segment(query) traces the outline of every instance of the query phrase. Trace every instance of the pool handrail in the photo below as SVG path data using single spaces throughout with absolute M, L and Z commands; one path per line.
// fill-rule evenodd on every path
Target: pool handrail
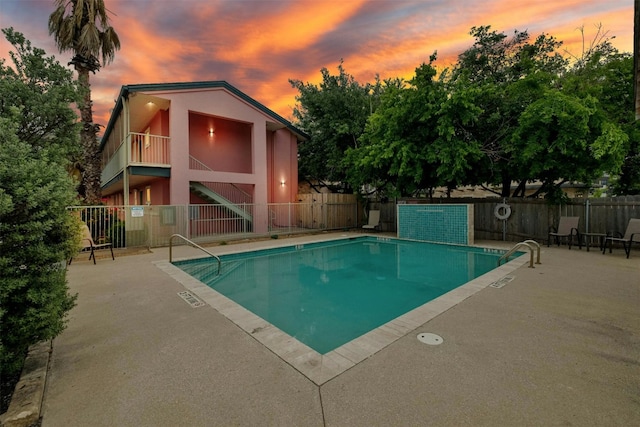
M 171 263 L 173 260 L 172 254 L 173 238 L 179 238 L 186 242 L 187 244 L 200 250 L 204 252 L 218 261 L 218 268 L 217 275 L 221 274 L 220 273 L 221 267 L 221 259 L 216 255 L 212 253 L 185 237 L 179 234 L 172 234 L 169 240 L 169 262 Z
M 501 261 L 506 260 L 521 247 L 524 246 L 528 248 L 530 252 L 530 259 L 529 268 L 534 268 L 534 248 L 537 252 L 537 257 L 536 264 L 541 264 L 540 257 L 540 245 L 536 241 L 532 240 L 526 240 L 516 244 L 512 248 L 499 258 L 498 263 L 500 267 Z

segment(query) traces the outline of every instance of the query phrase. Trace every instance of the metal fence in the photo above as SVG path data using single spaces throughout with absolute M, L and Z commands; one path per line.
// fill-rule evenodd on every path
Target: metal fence
M 320 197 L 316 195 L 312 202 L 270 204 L 266 205 L 245 204 L 241 206 L 214 204 L 210 205 L 134 206 L 78 206 L 68 208 L 87 224 L 96 242 L 111 242 L 115 248 L 132 247 L 157 247 L 168 246 L 170 235 L 178 233 L 198 243 L 203 243 L 282 234 L 290 234 L 328 230 L 357 229 L 366 221 L 363 210 L 353 198 L 351 202 L 335 202 L 349 198 Z M 558 225 L 559 216 L 580 216 L 580 232 L 601 233 L 624 232 L 630 218 L 640 218 L 640 195 L 613 198 L 573 199 L 568 203 L 560 206 L 547 204 L 544 200 L 519 198 L 511 199 L 494 198 L 488 199 L 436 199 L 431 203 L 465 203 L 474 205 L 474 234 L 476 240 L 495 240 L 518 241 L 531 238 L 542 242 L 546 241 L 549 227 Z M 382 231 L 396 232 L 396 202 L 384 203 L 371 202 L 369 208 L 381 210 L 380 222 Z M 498 219 L 495 214 L 496 205 L 503 202 L 509 204 L 512 214 L 505 220 Z M 253 223 L 262 216 L 266 217 L 266 231 L 257 233 Z M 402 199 L 398 203 L 429 203 L 423 199 Z
M 89 226 L 93 238 L 96 242 L 111 242 L 115 248 L 136 247 L 157 247 L 168 246 L 171 235 L 180 234 L 197 243 L 203 243 L 255 237 L 272 236 L 327 230 L 350 229 L 358 226 L 359 205 L 355 203 L 283 203 L 263 205 L 249 204 L 238 205 L 208 204 L 183 205 L 107 206 L 76 206 L 67 208 Z M 256 221 L 263 221 L 264 227 L 255 227 Z

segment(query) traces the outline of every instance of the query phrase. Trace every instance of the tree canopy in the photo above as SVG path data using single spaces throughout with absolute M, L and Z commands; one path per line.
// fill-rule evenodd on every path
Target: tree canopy
M 562 43 L 546 33 L 531 39 L 527 32 L 515 31 L 511 37 L 483 25 L 470 30 L 475 43 L 458 56 L 458 62 L 438 75 L 435 68 L 436 54 L 431 55 L 430 63 L 419 65 L 412 80 L 391 79 L 376 83 L 375 88 L 358 83 L 339 65 L 342 84 L 326 84 L 333 77 L 323 68 L 323 85 L 293 84 L 300 92 L 295 113 L 299 126 L 311 135 L 311 141 L 300 144 L 301 176 L 312 175 L 305 165 L 313 164 L 315 177 L 347 181 L 352 189 L 377 188 L 382 194 L 407 196 L 439 187 L 453 188 L 465 185 L 479 185 L 498 188 L 501 196 L 524 196 L 525 185 L 533 180 L 543 183 L 538 193 L 557 198 L 561 183 L 569 181 L 591 182 L 605 173 L 620 174 L 618 192 L 631 192 L 640 179 L 637 128 L 633 116 L 632 93 L 632 68 L 629 55 L 617 53 L 604 33 L 577 59 L 560 54 Z M 334 143 L 344 129 L 350 129 L 348 144 Z M 353 102 L 354 87 L 359 89 L 360 98 Z M 367 94 L 373 108 L 366 110 Z M 330 174 L 334 170 L 341 170 L 344 174 Z
M 369 116 L 377 105 L 376 98 L 380 87 L 379 83 L 361 85 L 343 69 L 342 62 L 338 65 L 338 75 L 332 75 L 326 67 L 321 70 L 322 82 L 318 85 L 303 82 L 299 80 L 290 80 L 290 84 L 300 92 L 296 98 L 299 104 L 292 112 L 300 128 L 310 135 L 311 139 L 300 146 L 299 159 L 300 176 L 313 184 L 331 186 L 343 192 L 346 184 L 346 167 L 343 163 L 343 155 L 348 148 L 356 147 Z

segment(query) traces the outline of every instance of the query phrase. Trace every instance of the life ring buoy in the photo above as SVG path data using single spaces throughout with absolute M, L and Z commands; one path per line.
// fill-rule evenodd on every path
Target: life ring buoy
M 505 203 L 500 203 L 496 205 L 494 212 L 495 217 L 500 220 L 505 220 L 509 218 L 511 214 L 511 209 L 509 205 Z

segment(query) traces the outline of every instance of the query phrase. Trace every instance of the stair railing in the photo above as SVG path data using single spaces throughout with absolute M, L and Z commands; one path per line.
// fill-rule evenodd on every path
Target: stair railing
M 534 268 L 534 250 L 536 250 L 537 254 L 536 264 L 541 264 L 540 257 L 540 245 L 533 240 L 526 240 L 516 244 L 512 248 L 499 258 L 497 263 L 499 267 L 503 260 L 508 261 L 509 257 L 515 253 L 519 248 L 526 247 L 530 252 L 530 257 L 529 268 Z
M 217 275 L 219 275 L 221 270 L 221 259 L 216 255 L 212 253 L 185 237 L 179 234 L 173 234 L 169 240 L 169 261 L 171 262 L 173 261 L 172 252 L 173 242 L 174 238 L 180 238 L 189 245 L 198 249 L 204 252 L 210 256 L 216 259 L 218 263 L 218 268 Z

